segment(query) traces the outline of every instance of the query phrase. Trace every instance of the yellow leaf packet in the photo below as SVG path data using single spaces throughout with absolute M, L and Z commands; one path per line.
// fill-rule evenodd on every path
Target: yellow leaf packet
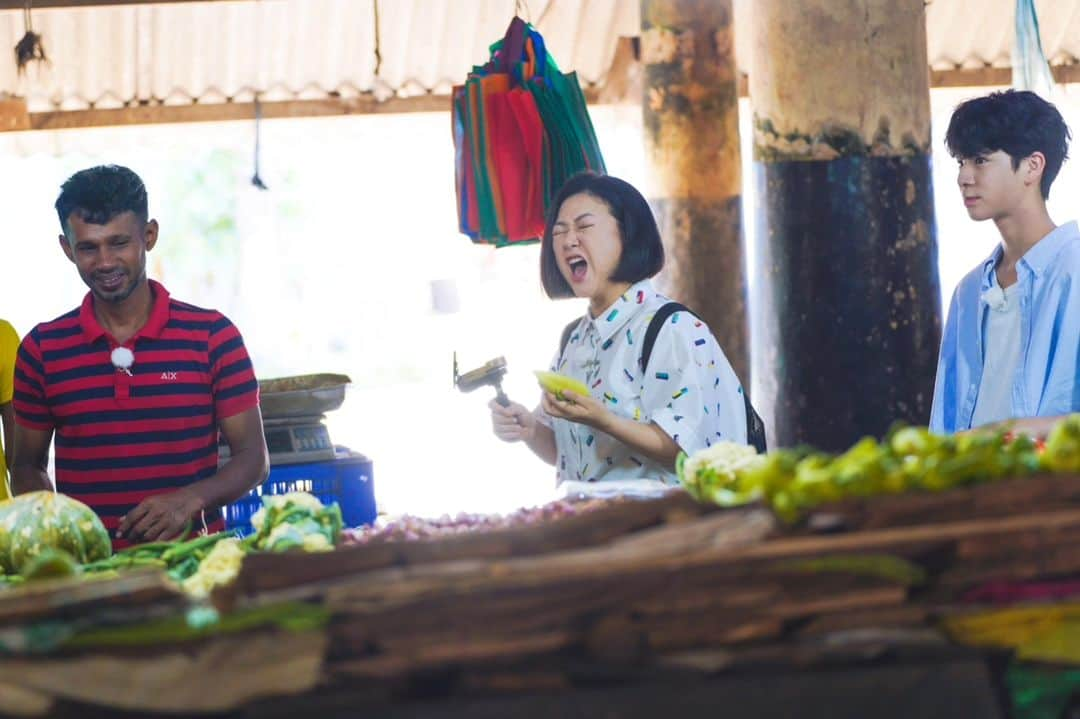
M 557 373 L 548 371 L 534 371 L 534 372 L 542 389 L 553 394 L 560 399 L 564 399 L 562 392 L 567 390 L 583 396 L 589 396 L 589 391 L 587 386 L 579 380 Z

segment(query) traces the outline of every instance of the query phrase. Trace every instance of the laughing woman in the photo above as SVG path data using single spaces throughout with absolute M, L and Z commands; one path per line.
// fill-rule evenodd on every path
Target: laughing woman
M 515 402 L 506 407 L 490 403 L 495 435 L 507 442 L 523 442 L 540 458 L 556 467 L 559 484 L 633 480 L 636 487 L 656 481 L 665 485 L 678 483 L 673 466 L 680 450 L 690 454 L 720 440 L 747 442 L 747 417 L 740 383 L 708 327 L 690 312 L 676 311 L 663 321 L 644 367 L 642 353 L 649 322 L 670 300 L 657 292 L 650 281 L 663 267 L 664 251 L 656 223 L 645 198 L 631 185 L 611 176 L 580 174 L 567 181 L 553 202 L 541 247 L 541 280 L 549 298 L 587 297 L 588 313 L 569 329 L 550 369 L 583 382 L 591 391 L 586 397 L 566 390 L 559 396 L 545 392 L 534 412 Z

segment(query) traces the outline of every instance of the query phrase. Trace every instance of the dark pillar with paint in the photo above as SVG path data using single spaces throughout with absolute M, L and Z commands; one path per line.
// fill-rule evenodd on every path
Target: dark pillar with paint
M 644 66 L 643 113 L 650 186 L 644 188 L 656 214 L 667 252 L 667 263 L 658 283 L 661 291 L 694 309 L 710 326 L 744 385 L 749 379 L 745 278 L 741 231 L 741 179 L 736 72 L 734 56 L 732 0 L 642 0 L 641 58 Z
M 929 419 L 940 334 L 940 297 L 931 175 L 929 85 L 923 0 L 755 0 L 750 94 L 754 112 L 754 167 L 757 250 L 754 325 L 754 398 L 769 425 L 773 447 L 807 443 L 828 450 L 843 450 L 863 435 L 882 435 L 894 420 L 925 424 Z

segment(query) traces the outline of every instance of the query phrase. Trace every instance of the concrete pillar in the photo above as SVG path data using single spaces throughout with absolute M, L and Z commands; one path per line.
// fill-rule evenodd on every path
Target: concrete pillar
M 741 231 L 741 182 L 737 86 L 734 53 L 732 0 L 642 0 L 641 58 L 644 68 L 643 95 L 644 132 L 650 184 L 644 189 L 655 211 L 667 252 L 667 264 L 658 284 L 663 292 L 695 310 L 710 326 L 744 385 L 749 381 L 745 278 Z
M 929 85 L 923 0 L 755 0 L 750 91 L 754 114 L 754 170 L 757 238 L 754 328 L 754 398 L 770 427 L 774 447 L 806 442 L 827 450 L 842 450 L 863 435 L 882 435 L 894 420 L 925 424 L 929 418 L 940 333 L 940 297 L 931 175 Z

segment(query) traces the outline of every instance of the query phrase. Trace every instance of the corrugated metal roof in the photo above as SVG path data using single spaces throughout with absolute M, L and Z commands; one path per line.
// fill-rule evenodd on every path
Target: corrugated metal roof
M 462 81 L 470 67 L 487 59 L 489 44 L 501 36 L 517 6 L 536 24 L 563 70 L 576 70 L 585 85 L 603 85 L 611 66 L 619 36 L 637 36 L 640 10 L 637 0 L 447 0 L 252 0 L 248 2 L 213 2 L 34 10 L 34 29 L 43 35 L 50 64 L 35 64 L 21 77 L 11 61 L 0 62 L 0 92 L 27 98 L 30 112 L 158 104 L 181 105 L 193 102 L 251 101 L 256 93 L 265 101 L 372 95 L 380 98 L 447 93 L 451 85 Z M 932 69 L 1009 67 L 1015 0 L 932 0 L 927 7 L 928 52 Z M 1080 56 L 1080 0 L 1039 0 L 1036 4 L 1040 16 L 1043 46 L 1052 64 L 1074 64 Z M 752 0 L 736 0 L 736 50 L 743 72 L 750 55 Z M 13 47 L 25 31 L 21 10 L 0 11 L 0 44 Z
M 514 0 L 275 0 L 35 10 L 33 16 L 34 30 L 43 36 L 49 64 L 36 63 L 21 77 L 11 62 L 0 62 L 0 91 L 27 98 L 30 111 L 120 107 L 126 104 L 250 101 L 256 92 L 266 101 L 323 98 L 330 94 L 352 96 L 371 93 L 381 98 L 429 93 L 446 94 L 452 84 L 461 82 L 472 65 L 487 61 L 489 45 L 502 36 L 515 10 Z M 635 35 L 639 24 L 636 0 L 534 0 L 525 14 L 536 23 L 561 68 L 577 70 L 585 84 L 603 83 L 620 34 Z M 0 44 L 12 48 L 25 31 L 22 11 L 1 11 Z M 376 7 L 378 11 L 378 59 L 376 55 Z
M 928 51 L 932 69 L 973 68 L 985 66 L 1009 67 L 1013 41 L 1015 0 L 932 0 L 927 7 Z M 1076 64 L 1080 55 L 1080 3 L 1075 0 L 1036 0 L 1035 5 L 1038 13 L 1043 50 L 1052 65 Z
M 1010 68 L 1014 31 L 1015 0 L 927 0 L 926 9 L 928 59 L 932 70 L 972 69 L 990 67 Z M 1080 62 L 1080 0 L 1036 0 L 1035 4 L 1040 23 L 1040 31 L 1044 52 L 1052 65 L 1068 65 Z M 753 0 L 736 0 L 736 50 L 741 71 L 748 73 L 751 53 Z

